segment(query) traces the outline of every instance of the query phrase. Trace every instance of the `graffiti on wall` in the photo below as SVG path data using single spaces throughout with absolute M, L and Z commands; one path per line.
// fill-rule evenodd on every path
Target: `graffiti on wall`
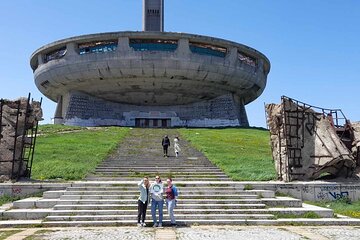
M 349 197 L 349 192 L 345 191 L 343 192 L 329 192 L 330 196 L 334 199 L 336 199 L 334 200 L 342 198 L 346 197 Z
M 21 187 L 12 187 L 12 194 L 15 195 L 19 195 L 23 192 L 22 191 Z

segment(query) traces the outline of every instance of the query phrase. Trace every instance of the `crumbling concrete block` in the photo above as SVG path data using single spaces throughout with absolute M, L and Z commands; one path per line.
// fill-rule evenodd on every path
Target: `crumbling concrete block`
M 329 175 L 333 177 L 349 177 L 353 176 L 356 164 L 353 154 L 347 147 L 337 134 L 336 126 L 334 126 L 333 119 L 321 112 L 316 112 L 307 105 L 302 104 L 298 105 L 296 101 L 288 98 L 284 98 L 281 104 L 266 104 L 267 122 L 269 127 L 272 153 L 279 180 L 289 181 L 298 180 L 306 180 L 317 179 Z
M 358 166 L 360 166 L 360 122 L 353 122 L 355 123 L 351 123 L 352 129 L 353 129 L 354 139 L 352 143 L 352 149 L 353 155 L 356 161 Z
M 18 176 L 23 176 L 26 170 L 26 164 L 21 160 L 24 144 L 32 141 L 26 134 L 26 130 L 30 129 L 36 126 L 38 121 L 42 120 L 42 111 L 40 102 L 33 101 L 29 104 L 28 98 L 20 98 L 17 100 L 13 101 L 1 99 L 0 102 L 1 106 L 0 133 L 0 179 L 10 179 L 13 175 Z

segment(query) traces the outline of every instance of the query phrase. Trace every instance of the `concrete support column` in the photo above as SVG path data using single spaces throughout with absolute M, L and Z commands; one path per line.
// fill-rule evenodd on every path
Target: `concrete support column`
M 225 58 L 225 62 L 230 65 L 232 66 L 236 66 L 238 62 L 238 49 L 236 47 L 232 47 L 228 52 Z
M 129 45 L 129 38 L 127 37 L 119 37 L 118 40 L 118 44 L 117 51 L 124 52 L 130 52 L 131 50 L 131 49 Z
M 249 124 L 245 107 L 244 102 L 244 100 L 237 95 L 235 94 L 233 94 L 232 97 L 237 109 L 237 112 L 239 121 L 239 125 L 244 127 L 248 127 L 249 125 Z
M 76 43 L 72 42 L 68 43 L 66 45 L 66 52 L 65 57 L 70 56 L 78 55 L 78 47 Z
M 179 39 L 178 42 L 178 46 L 176 52 L 176 53 L 179 58 L 189 58 L 191 53 L 189 46 L 189 40 L 187 39 Z
M 54 120 L 54 124 L 63 124 L 63 119 L 62 110 L 63 100 L 62 96 L 60 96 L 58 97 L 57 106 L 55 111 Z
M 38 54 L 37 58 L 38 56 L 38 65 L 41 66 L 39 65 L 44 64 L 43 54 Z
M 242 100 L 239 106 L 239 111 L 240 115 L 239 120 L 240 125 L 244 127 L 249 127 L 249 124 L 246 111 L 245 106 Z

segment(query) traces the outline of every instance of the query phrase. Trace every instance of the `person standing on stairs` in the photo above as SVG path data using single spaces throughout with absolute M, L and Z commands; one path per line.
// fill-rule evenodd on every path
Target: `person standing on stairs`
M 162 140 L 162 144 L 163 148 L 164 157 L 168 157 L 168 148 L 170 145 L 170 141 L 167 135 L 166 134 Z
M 176 226 L 176 222 L 174 214 L 174 208 L 176 207 L 177 201 L 178 192 L 176 187 L 172 184 L 172 180 L 173 179 L 169 178 L 167 180 L 167 187 L 165 192 L 166 194 L 166 201 L 167 211 L 168 211 L 171 222 L 171 226 Z
M 153 227 L 162 227 L 163 215 L 163 207 L 164 203 L 163 194 L 163 185 L 160 177 L 156 175 L 155 180 L 155 182 L 151 184 L 150 190 L 151 196 L 151 211 L 153 222 Z M 159 214 L 159 222 L 157 222 L 156 211 L 157 207 L 158 208 Z
M 144 227 L 146 226 L 145 221 L 147 207 L 150 200 L 150 190 L 149 192 L 150 185 L 148 177 L 145 176 L 138 184 L 139 189 L 140 191 L 140 195 L 138 199 L 138 217 L 137 221 L 138 221 L 137 225 L 140 227 Z M 140 221 L 141 219 L 141 223 Z
M 180 139 L 179 141 L 179 137 L 176 136 L 174 139 L 174 146 L 175 156 L 178 157 L 179 155 L 179 153 L 181 150 L 179 143 Z

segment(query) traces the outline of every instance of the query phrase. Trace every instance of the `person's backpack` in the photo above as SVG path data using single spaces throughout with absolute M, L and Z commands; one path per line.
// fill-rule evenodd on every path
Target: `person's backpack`
M 174 196 L 178 197 L 179 196 L 179 192 L 175 185 L 172 185 L 172 191 L 174 195 Z

